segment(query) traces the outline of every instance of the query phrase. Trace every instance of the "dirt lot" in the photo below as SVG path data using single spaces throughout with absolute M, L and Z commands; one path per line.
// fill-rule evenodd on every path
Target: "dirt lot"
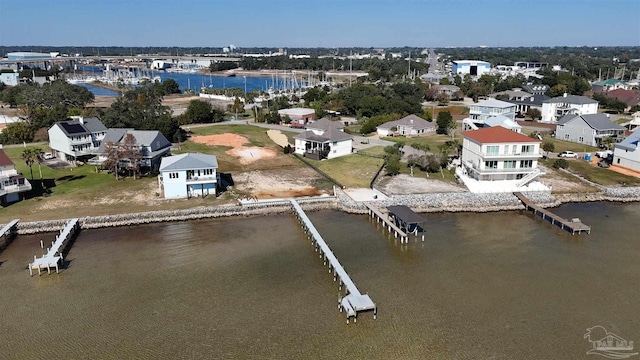
M 539 177 L 539 181 L 551 188 L 553 193 L 567 193 L 590 192 L 595 192 L 597 189 L 569 175 L 560 173 L 557 170 L 548 168 L 541 164 L 539 164 L 539 168 L 546 174 Z
M 259 199 L 267 199 L 306 196 L 317 196 L 328 192 L 319 189 L 313 185 L 322 179 L 315 171 L 309 168 L 304 168 L 292 170 L 269 170 L 245 172 L 232 175 L 235 183 L 235 187 L 246 193 Z
M 163 98 L 162 104 L 171 108 L 186 108 L 188 104 L 191 100 L 200 99 L 200 97 L 198 96 L 170 95 Z M 96 107 L 105 108 L 110 107 L 117 97 L 113 96 L 96 96 L 94 102 L 88 105 L 90 107 Z
M 229 146 L 234 148 L 226 151 L 227 154 L 237 157 L 242 164 L 248 164 L 259 160 L 273 158 L 276 156 L 274 150 L 257 147 L 245 146 L 249 141 L 246 137 L 236 134 L 227 133 L 223 134 L 194 136 L 190 140 L 196 143 L 204 144 L 210 146 Z
M 457 192 L 468 191 L 465 187 L 438 180 L 437 175 L 427 178 L 422 175 L 413 177 L 406 174 L 400 174 L 390 178 L 386 178 L 378 184 L 378 188 L 387 194 L 393 195 L 410 194 L 433 193 Z

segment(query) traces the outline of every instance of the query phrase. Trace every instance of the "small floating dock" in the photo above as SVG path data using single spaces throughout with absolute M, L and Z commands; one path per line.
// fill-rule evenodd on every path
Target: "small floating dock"
M 15 219 L 4 225 L 0 230 L 0 236 L 2 240 L 0 244 L 0 251 L 4 250 L 10 243 L 17 234 L 17 225 L 20 219 Z
M 417 239 L 418 233 L 422 233 L 422 241 L 424 241 L 424 229 L 421 225 L 427 221 L 408 207 L 403 205 L 394 206 L 390 206 L 385 209 L 381 209 L 365 202 L 364 204 L 368 209 L 369 214 L 373 219 L 382 223 L 389 232 L 393 233 L 396 238 L 399 238 L 401 243 L 408 243 L 409 234 L 414 234 Z
M 564 230 L 571 232 L 572 235 L 584 233 L 590 234 L 591 227 L 582 223 L 579 218 L 569 219 L 565 219 L 535 204 L 520 192 L 514 192 L 513 194 L 524 204 L 527 211 L 532 211 L 543 219 L 548 221 Z
M 64 228 L 56 238 L 56 240 L 52 243 L 51 247 L 46 249 L 46 253 L 42 257 L 38 258 L 34 254 L 34 261 L 29 264 L 29 271 L 31 276 L 33 276 L 33 270 L 36 270 L 40 276 L 42 270 L 46 269 L 49 275 L 51 273 L 51 269 L 55 268 L 57 274 L 59 271 L 59 265 L 63 260 L 63 253 L 70 240 L 79 229 L 79 219 L 75 218 L 68 221 Z M 41 247 L 44 248 L 44 245 L 41 240 Z
M 290 200 L 299 221 L 308 238 L 315 247 L 315 251 L 319 253 L 320 258 L 323 258 L 324 264 L 328 266 L 330 274 L 332 272 L 334 277 L 334 281 L 339 281 L 341 291 L 344 284 L 346 295 L 338 298 L 338 309 L 346 313 L 347 321 L 348 325 L 351 317 L 357 323 L 357 313 L 372 310 L 374 320 L 377 316 L 377 306 L 366 293 L 362 295 L 340 263 L 297 202 L 294 200 Z

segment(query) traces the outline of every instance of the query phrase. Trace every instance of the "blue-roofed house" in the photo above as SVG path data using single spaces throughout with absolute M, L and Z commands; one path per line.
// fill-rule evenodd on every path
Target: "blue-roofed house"
M 159 184 L 160 189 L 163 193 L 165 198 L 187 198 L 211 195 L 216 195 L 218 161 L 216 156 L 199 153 L 186 153 L 162 158 L 160 167 Z
M 611 121 L 606 114 L 600 113 L 596 114 L 577 115 L 571 114 L 565 115 L 557 124 L 555 137 L 564 140 L 592 146 L 599 146 L 603 144 L 603 140 L 608 137 L 612 138 L 617 142 L 622 140 L 626 129 L 622 126 Z
M 630 169 L 635 171 L 640 172 L 640 150 L 638 146 L 640 142 L 640 131 L 635 131 L 621 142 L 616 144 L 614 149 L 613 160 L 614 165 Z

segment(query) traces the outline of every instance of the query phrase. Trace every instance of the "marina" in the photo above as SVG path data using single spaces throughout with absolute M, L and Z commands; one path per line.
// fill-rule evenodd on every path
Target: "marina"
M 68 221 L 65 226 L 56 237 L 55 241 L 51 243 L 51 247 L 47 248 L 45 254 L 39 258 L 34 254 L 34 261 L 28 265 L 30 274 L 30 276 L 33 276 L 33 271 L 37 270 L 39 276 L 42 270 L 46 269 L 49 275 L 51 273 L 51 269 L 55 268 L 57 274 L 59 271 L 59 267 L 64 260 L 63 253 L 66 251 L 71 239 L 76 235 L 76 233 L 80 228 L 79 223 L 79 219 L 75 218 Z M 44 248 L 44 244 L 42 240 L 40 242 L 41 248 Z
M 527 211 L 533 211 L 534 215 L 540 216 L 543 220 L 547 220 L 553 225 L 557 225 L 563 230 L 569 231 L 572 235 L 584 233 L 590 234 L 591 230 L 591 226 L 583 224 L 579 218 L 566 219 L 559 216 L 537 205 L 531 201 L 523 194 L 519 192 L 515 192 L 514 195 L 524 204 Z
M 290 200 L 299 222 L 315 249 L 323 260 L 324 265 L 327 265 L 330 273 L 333 272 L 334 281 L 339 281 L 341 291 L 344 284 L 346 292 L 345 296 L 338 298 L 338 307 L 341 312 L 345 311 L 348 325 L 351 317 L 356 323 L 358 313 L 366 311 L 373 310 L 373 318 L 377 319 L 377 309 L 376 305 L 371 299 L 368 294 L 361 294 L 358 289 L 322 237 L 318 232 L 301 207 L 295 200 Z

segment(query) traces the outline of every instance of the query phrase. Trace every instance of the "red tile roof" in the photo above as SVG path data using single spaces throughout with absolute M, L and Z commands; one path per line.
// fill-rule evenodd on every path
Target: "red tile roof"
M 5 153 L 3 149 L 0 149 L 0 166 L 16 165 L 12 162 L 12 161 Z
M 484 128 L 477 130 L 461 132 L 462 136 L 483 144 L 488 143 L 530 143 L 535 142 L 539 143 L 540 141 L 510 130 L 500 126 L 493 126 L 495 127 Z

